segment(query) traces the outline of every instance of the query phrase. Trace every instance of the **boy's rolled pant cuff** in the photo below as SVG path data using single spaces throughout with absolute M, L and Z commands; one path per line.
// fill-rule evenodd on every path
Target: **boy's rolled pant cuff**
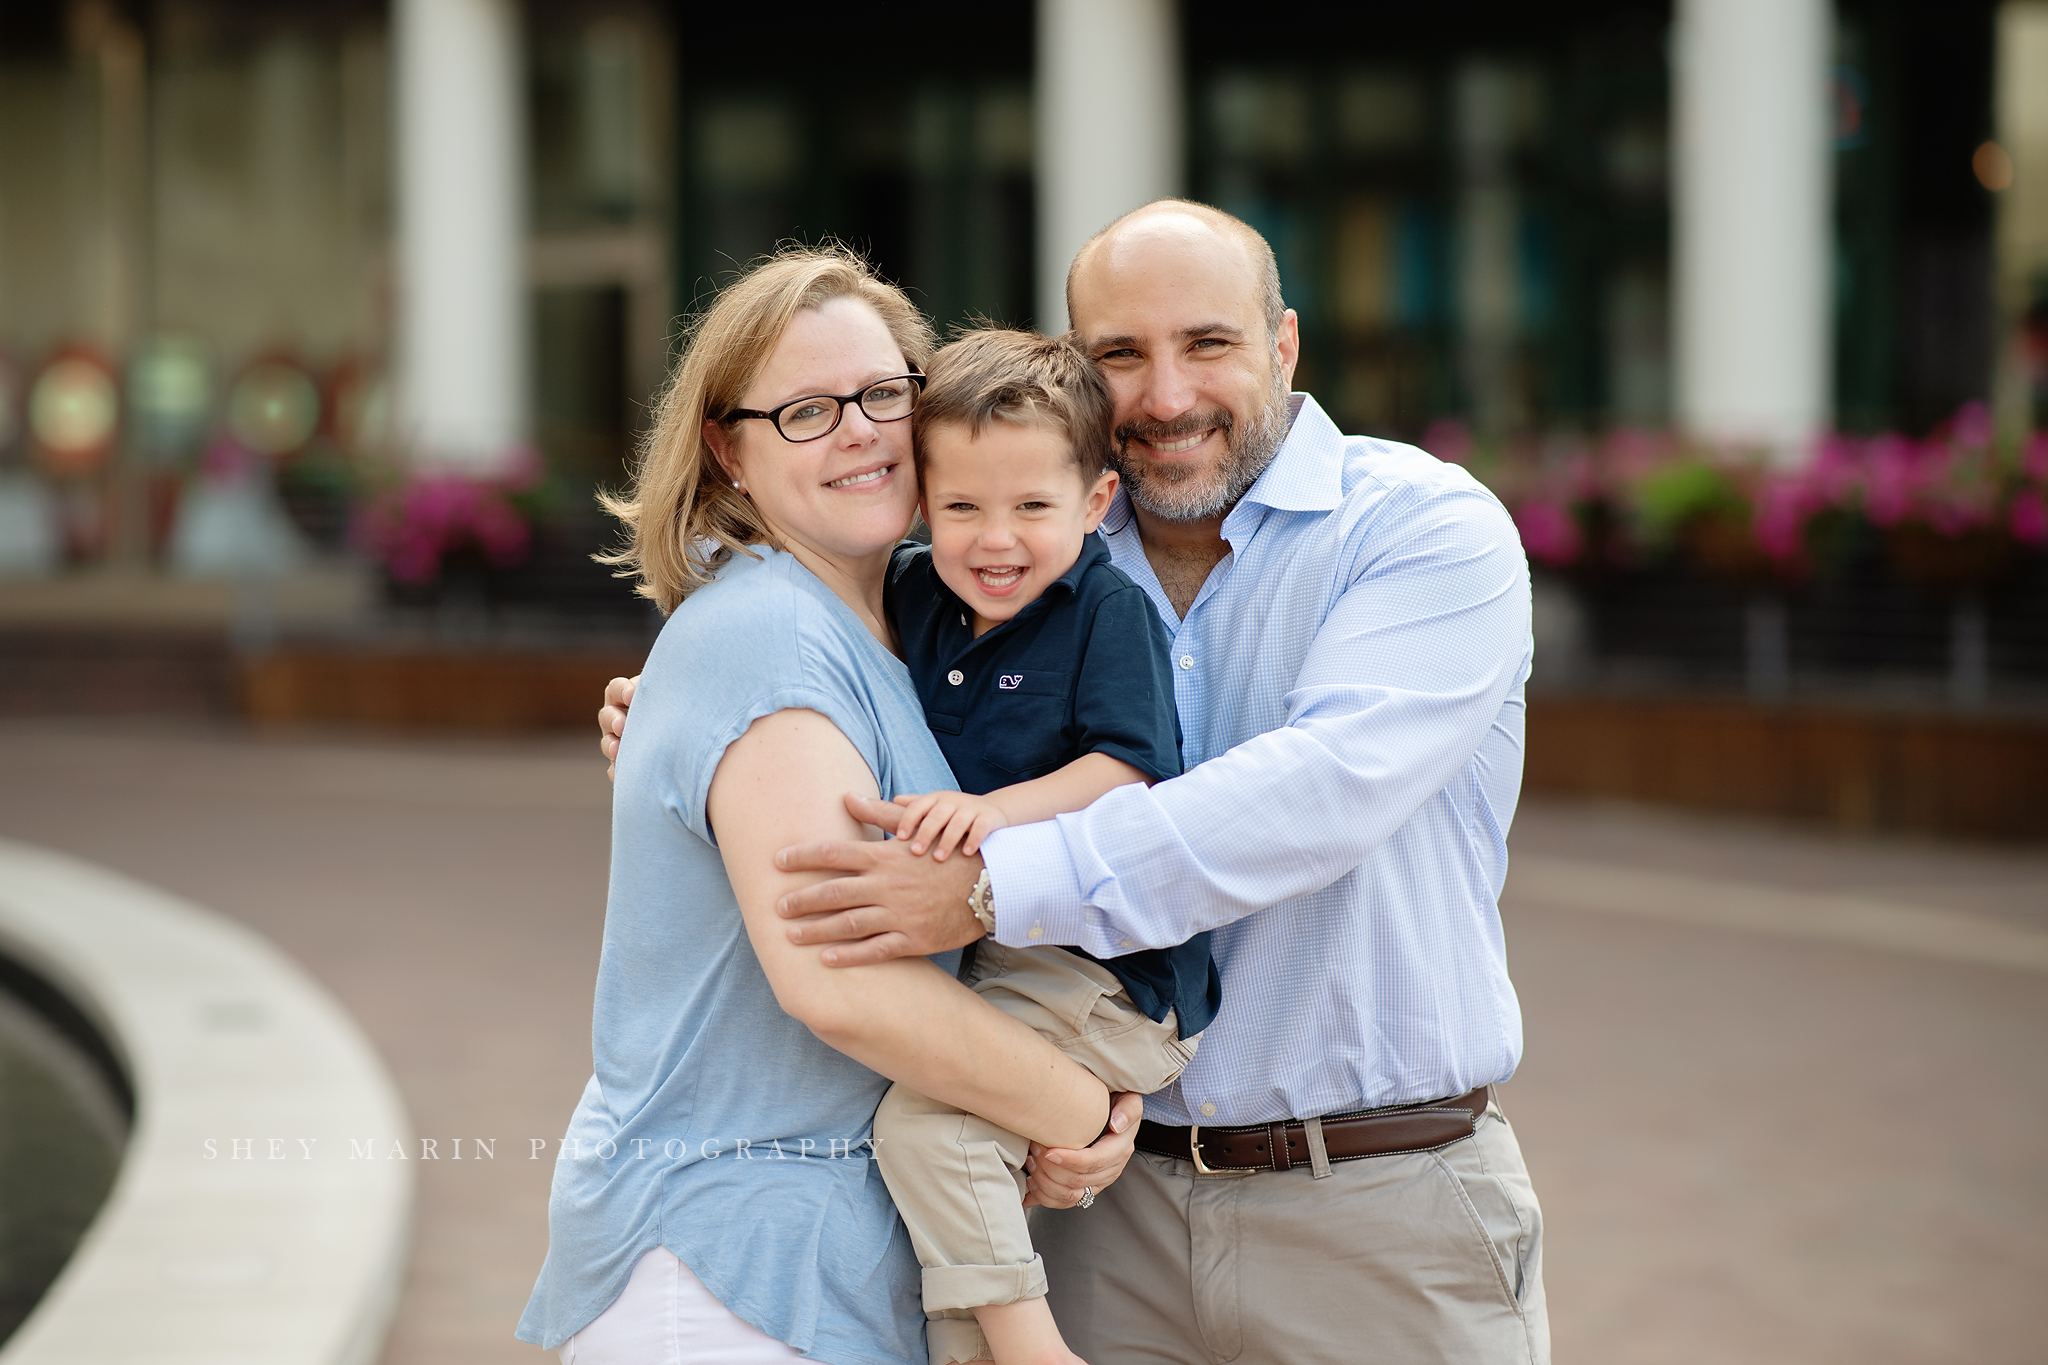
M 924 1268 L 922 1282 L 923 1304 L 928 1314 L 984 1306 L 1003 1305 L 1046 1296 L 1047 1282 L 1042 1259 L 1035 1253 L 1029 1262 L 995 1266 L 953 1265 Z
M 946 1310 L 962 1314 L 958 1317 L 933 1315 L 927 1323 L 928 1365 L 967 1365 L 971 1362 L 993 1360 L 993 1351 L 977 1321 L 965 1310 Z

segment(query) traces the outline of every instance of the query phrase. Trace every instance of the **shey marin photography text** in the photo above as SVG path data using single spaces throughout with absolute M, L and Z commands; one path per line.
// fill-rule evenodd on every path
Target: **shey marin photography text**
M 868 1160 L 880 1139 L 866 1135 L 852 1138 L 787 1137 L 762 1139 L 737 1138 L 657 1139 L 643 1137 L 626 1140 L 623 1146 L 609 1140 L 593 1144 L 572 1137 L 524 1139 L 527 1160 L 543 1160 L 553 1147 L 552 1160 L 614 1160 L 621 1159 L 678 1161 L 687 1159 L 790 1160 Z M 498 1160 L 498 1138 L 348 1138 L 345 1151 L 341 1141 L 314 1137 L 206 1137 L 199 1143 L 204 1160 L 255 1161 L 344 1159 L 349 1160 Z M 517 1144 L 510 1144 L 509 1156 L 517 1152 Z

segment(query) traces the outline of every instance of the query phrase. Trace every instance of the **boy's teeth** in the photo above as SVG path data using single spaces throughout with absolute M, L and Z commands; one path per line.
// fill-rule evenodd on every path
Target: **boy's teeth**
M 886 467 L 863 474 L 848 476 L 839 480 L 833 481 L 826 486 L 836 488 L 841 488 L 869 482 L 878 479 L 888 472 Z

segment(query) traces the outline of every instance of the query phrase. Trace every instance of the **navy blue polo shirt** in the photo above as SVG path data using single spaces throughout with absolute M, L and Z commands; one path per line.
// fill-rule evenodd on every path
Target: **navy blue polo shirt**
M 928 546 L 906 543 L 894 553 L 885 600 L 928 722 L 963 791 L 977 795 L 1049 774 L 1088 753 L 1104 753 L 1159 781 L 1180 774 L 1180 738 L 1166 630 L 1148 596 L 1112 563 L 1102 538 L 1090 533 L 1076 563 L 1012 618 L 974 637 L 971 612 L 938 576 Z M 1206 931 L 1175 947 L 1097 959 L 1123 983 L 1138 1008 L 1157 1022 L 1173 1007 L 1182 1038 L 1206 1029 L 1221 1001 Z

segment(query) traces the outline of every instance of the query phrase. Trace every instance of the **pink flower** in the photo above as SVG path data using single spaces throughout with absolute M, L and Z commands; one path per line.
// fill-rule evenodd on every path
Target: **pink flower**
M 1574 500 L 1598 498 L 1604 492 L 1601 471 L 1593 455 L 1581 448 L 1572 448 L 1564 456 L 1560 474 L 1563 487 Z
M 1444 462 L 1461 465 L 1468 461 L 1472 447 L 1472 439 L 1465 425 L 1452 418 L 1440 418 L 1429 425 L 1421 439 L 1422 448 Z
M 1623 428 L 1610 434 L 1601 450 L 1601 458 L 1615 480 L 1626 481 L 1641 478 L 1671 458 L 1674 454 L 1670 438 L 1634 428 Z
M 221 436 L 208 446 L 199 462 L 200 471 L 210 481 L 217 483 L 235 483 L 247 477 L 260 463 L 259 459 L 230 438 Z
M 1578 559 L 1584 548 L 1584 538 L 1568 506 L 1548 499 L 1532 498 L 1516 506 L 1514 516 L 1526 551 L 1540 561 L 1558 567 L 1569 565 Z
M 2024 544 L 2037 548 L 2048 546 L 2048 501 L 2039 489 L 2025 489 L 2015 498 L 2009 514 L 2010 531 L 2014 538 Z
M 1805 527 L 1813 512 L 1825 504 L 1812 496 L 1812 490 L 1801 475 L 1766 476 L 1757 493 L 1753 529 L 1758 544 L 1771 558 L 1783 562 L 1796 560 L 1803 551 Z
M 508 485 L 452 475 L 434 475 L 415 479 L 403 487 L 380 494 L 360 509 L 355 526 L 356 541 L 385 564 L 395 581 L 416 585 L 433 580 L 448 553 L 472 544 L 491 565 L 505 569 L 523 560 L 531 546 L 531 529 L 507 499 Z M 530 469 L 520 469 L 514 487 L 529 485 L 535 476 Z
M 2048 432 L 2039 432 L 2032 435 L 2026 443 L 2021 463 L 2022 471 L 2026 477 L 2042 483 L 2048 483 Z
M 529 528 L 506 503 L 496 500 L 479 504 L 474 510 L 470 526 L 486 559 L 496 567 L 505 568 L 516 564 L 525 557 L 530 541 Z
M 1865 509 L 1871 521 L 1881 527 L 1890 527 L 1905 519 L 1913 511 L 1914 496 L 1919 483 L 1917 453 L 1911 444 L 1902 437 L 1887 434 L 1871 441 L 1866 449 L 1865 462 L 1866 478 Z
M 1863 445 L 1852 438 L 1837 434 L 1828 437 L 1820 443 L 1814 460 L 1803 473 L 1811 489 L 1811 496 L 1822 503 L 1844 503 L 1865 483 L 1865 463 Z
M 1990 406 L 1980 401 L 1970 401 L 1959 408 L 1950 421 L 1950 430 L 1955 441 L 1964 447 L 1983 448 L 1990 444 L 1995 431 Z

